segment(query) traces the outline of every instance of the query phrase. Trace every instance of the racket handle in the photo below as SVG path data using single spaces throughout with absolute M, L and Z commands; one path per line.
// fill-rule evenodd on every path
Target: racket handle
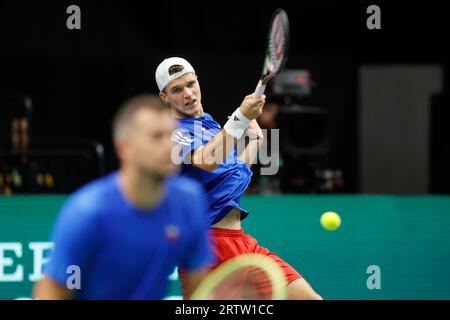
M 263 84 L 260 80 L 255 90 L 255 97 L 259 97 L 264 94 L 266 86 L 266 84 Z

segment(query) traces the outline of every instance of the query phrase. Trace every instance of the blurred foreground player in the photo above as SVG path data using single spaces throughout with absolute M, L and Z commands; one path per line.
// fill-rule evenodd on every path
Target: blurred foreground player
M 171 160 L 172 141 L 170 137 L 176 125 L 168 109 L 157 96 L 143 95 L 128 100 L 117 113 L 113 125 L 114 140 L 120 164 L 120 170 L 85 186 L 73 194 L 62 208 L 53 233 L 55 247 L 50 260 L 44 271 L 45 278 L 35 285 L 34 298 L 41 299 L 163 299 L 168 285 L 168 277 L 178 264 L 187 270 L 186 284 L 192 291 L 206 274 L 205 267 L 211 263 L 207 231 L 206 214 L 207 204 L 202 187 L 195 181 L 174 175 L 177 169 Z M 79 271 L 81 289 L 73 288 L 77 267 Z
M 274 253 L 263 247 L 259 246 L 257 240 L 244 232 L 241 226 L 241 220 L 247 217 L 249 213 L 240 206 L 240 198 L 248 186 L 252 175 L 250 167 L 263 140 L 263 134 L 255 119 L 261 115 L 265 99 L 264 95 L 258 98 L 251 95 L 246 96 L 242 103 L 231 116 L 223 128 L 208 114 L 203 111 L 200 86 L 194 68 L 185 59 L 174 57 L 164 60 L 158 67 L 155 74 L 156 82 L 160 91 L 160 98 L 171 107 L 172 115 L 179 121 L 179 128 L 174 135 L 174 140 L 180 148 L 180 157 L 183 162 L 183 174 L 199 181 L 204 185 L 209 199 L 208 219 L 211 227 L 210 234 L 217 261 L 212 267 L 216 267 L 221 263 L 240 254 L 253 253 L 263 254 L 275 260 L 284 271 L 288 285 L 287 290 L 289 299 L 322 299 L 298 272 Z M 244 150 L 235 151 L 235 144 L 245 130 L 250 140 Z M 191 294 L 182 268 L 180 273 L 185 297 Z

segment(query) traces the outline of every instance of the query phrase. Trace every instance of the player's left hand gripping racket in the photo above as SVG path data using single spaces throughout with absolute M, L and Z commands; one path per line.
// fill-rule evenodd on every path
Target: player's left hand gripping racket
M 263 71 L 259 82 L 255 90 L 255 97 L 261 96 L 264 92 L 268 81 L 283 69 L 287 59 L 287 55 L 289 44 L 289 23 L 286 11 L 282 9 L 277 9 L 273 14 L 269 28 L 268 41 L 264 63 Z

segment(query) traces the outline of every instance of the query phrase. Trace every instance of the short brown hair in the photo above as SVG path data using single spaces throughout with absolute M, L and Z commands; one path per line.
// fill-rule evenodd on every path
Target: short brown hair
M 181 65 L 172 65 L 169 69 L 169 75 L 172 75 L 179 72 L 183 70 L 185 68 Z
M 161 112 L 164 111 L 169 111 L 169 108 L 163 103 L 159 97 L 153 94 L 144 94 L 129 98 L 122 104 L 116 113 L 113 120 L 112 127 L 113 137 L 113 141 L 116 141 L 120 138 L 128 134 L 132 126 L 134 116 L 137 111 L 143 108 Z

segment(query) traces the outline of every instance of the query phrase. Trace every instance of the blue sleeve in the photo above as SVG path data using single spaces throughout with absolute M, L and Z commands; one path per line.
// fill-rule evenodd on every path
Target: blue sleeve
M 49 262 L 43 272 L 53 280 L 62 285 L 66 285 L 67 279 L 73 272 L 68 272 L 68 266 L 78 266 L 81 273 L 81 283 L 83 283 L 83 277 L 88 271 L 90 260 L 96 247 L 97 235 L 95 216 L 89 204 L 73 196 L 62 208 L 53 230 L 52 239 L 54 243 L 54 249 L 51 255 Z
M 209 239 L 209 232 L 208 234 L 209 227 L 207 214 L 208 202 L 203 190 L 199 188 L 199 192 L 194 196 L 196 200 L 194 203 L 192 200 L 188 210 L 192 221 L 190 237 L 186 252 L 183 260 L 181 263 L 182 268 L 188 272 L 191 271 L 195 271 L 209 266 L 215 261 L 214 256 L 212 253 L 212 246 Z
M 185 163 L 190 164 L 190 157 L 186 157 L 193 151 L 197 148 L 205 144 L 203 140 L 202 126 L 200 120 L 194 121 L 193 123 L 183 124 L 181 125 L 173 132 L 172 139 L 176 144 L 175 152 L 174 156 L 177 156 L 177 160 L 178 164 Z

